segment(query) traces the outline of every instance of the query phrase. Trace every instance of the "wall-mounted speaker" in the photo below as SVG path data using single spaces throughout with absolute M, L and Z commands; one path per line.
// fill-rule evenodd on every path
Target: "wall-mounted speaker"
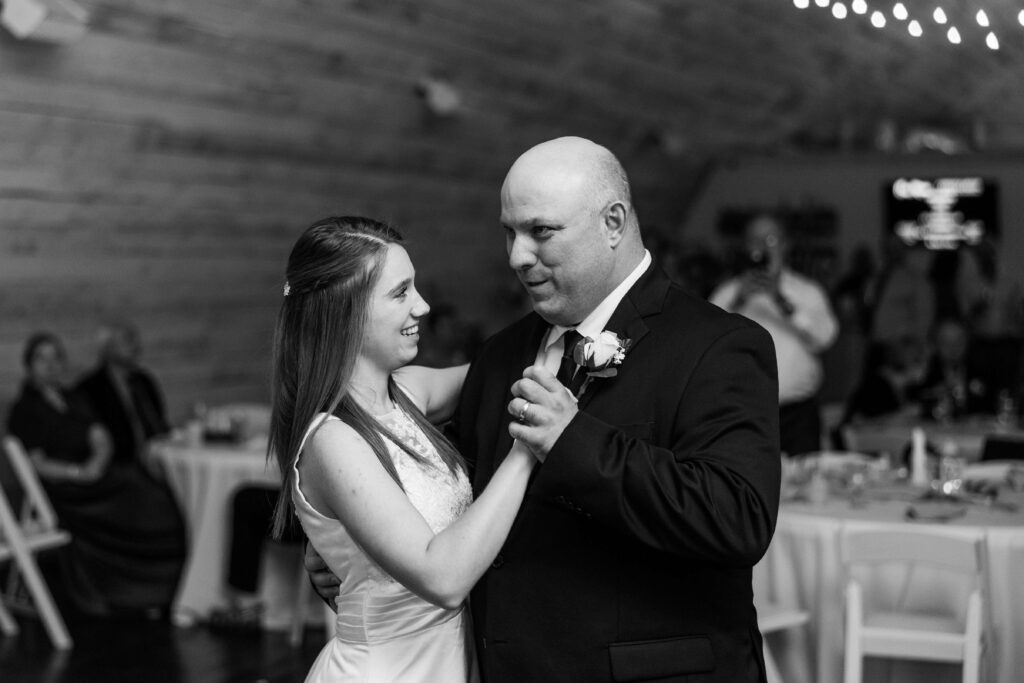
M 2 10 L 0 10 L 0 22 L 16 37 L 21 39 L 55 43 L 67 43 L 77 40 L 86 32 L 88 21 L 88 12 L 82 7 L 71 0 L 2 0 Z

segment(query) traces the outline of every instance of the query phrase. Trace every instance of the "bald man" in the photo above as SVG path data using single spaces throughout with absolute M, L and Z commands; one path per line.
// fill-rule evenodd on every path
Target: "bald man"
M 514 163 L 501 190 L 501 218 L 510 264 L 532 301 L 534 311 L 488 340 L 469 370 L 450 436 L 474 468 L 474 490 L 482 491 L 515 437 L 525 442 L 542 458 L 506 544 L 471 596 L 480 670 L 486 683 L 642 681 L 765 681 L 762 645 L 752 600 L 751 569 L 768 547 L 777 517 L 780 473 L 776 369 L 771 339 L 761 327 L 685 293 L 660 272 L 643 246 L 625 172 L 609 150 L 581 138 L 559 138 L 531 148 Z M 614 331 L 626 352 L 617 366 L 613 354 L 597 354 L 609 366 L 596 377 L 570 363 L 560 372 L 567 329 L 592 340 Z

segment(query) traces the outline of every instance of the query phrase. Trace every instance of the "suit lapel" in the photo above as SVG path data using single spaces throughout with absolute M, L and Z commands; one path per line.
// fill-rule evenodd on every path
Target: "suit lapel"
M 631 342 L 619 372 L 627 370 L 630 355 L 642 341 L 649 330 L 644 318 L 660 313 L 670 282 L 657 265 L 652 263 L 648 270 L 628 292 L 610 318 L 606 328 Z M 592 379 L 580 399 L 578 406 L 580 410 L 585 409 L 595 394 L 614 383 L 615 377 L 602 378 L 597 377 Z

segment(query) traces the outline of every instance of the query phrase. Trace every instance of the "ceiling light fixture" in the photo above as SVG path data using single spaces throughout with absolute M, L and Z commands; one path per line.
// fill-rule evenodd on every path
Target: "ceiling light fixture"
M 933 16 L 934 21 L 939 24 L 945 24 L 947 21 L 947 17 L 944 11 L 941 7 L 937 7 L 934 11 Z
M 919 37 L 924 33 L 920 24 L 917 20 L 911 20 L 908 25 L 908 32 L 914 37 Z
M 844 19 L 847 15 L 847 9 L 845 5 L 841 2 L 836 2 L 832 7 L 832 12 L 833 16 L 837 19 Z
M 905 5 L 901 2 L 897 2 L 893 7 L 892 13 L 894 18 L 898 20 L 902 21 L 907 19 L 909 15 L 908 11 Z

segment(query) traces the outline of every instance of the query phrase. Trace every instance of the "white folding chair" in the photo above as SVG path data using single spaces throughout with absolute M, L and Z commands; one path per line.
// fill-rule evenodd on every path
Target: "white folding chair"
M 3 439 L 3 451 L 25 493 L 21 516 L 15 514 L 5 493 L 0 488 L 0 565 L 13 559 L 14 565 L 7 590 L 0 595 L 0 630 L 9 636 L 18 633 L 18 627 L 8 610 L 8 606 L 38 613 L 54 646 L 59 649 L 69 649 L 73 644 L 62 617 L 35 560 L 35 553 L 67 544 L 71 539 L 70 533 L 58 528 L 56 515 L 19 441 L 9 436 Z M 23 604 L 17 595 L 20 580 L 27 588 L 31 602 Z
M 758 616 L 758 626 L 763 638 L 763 651 L 768 683 L 782 683 L 782 678 L 774 657 L 770 649 L 767 638 L 769 634 L 803 626 L 809 621 L 809 614 L 805 611 L 772 603 L 758 603 L 756 607 Z
M 847 577 L 845 594 L 846 605 L 845 664 L 844 683 L 860 683 L 864 656 L 944 662 L 962 662 L 964 683 L 977 683 L 980 673 L 983 638 L 983 586 L 985 545 L 982 540 L 915 530 L 844 530 L 840 543 L 843 564 Z M 918 565 L 969 576 L 971 582 L 963 617 L 936 609 L 909 609 L 902 605 L 871 606 L 861 582 L 855 576 L 855 567 L 878 567 L 888 563 L 912 565 L 907 571 L 913 572 Z

